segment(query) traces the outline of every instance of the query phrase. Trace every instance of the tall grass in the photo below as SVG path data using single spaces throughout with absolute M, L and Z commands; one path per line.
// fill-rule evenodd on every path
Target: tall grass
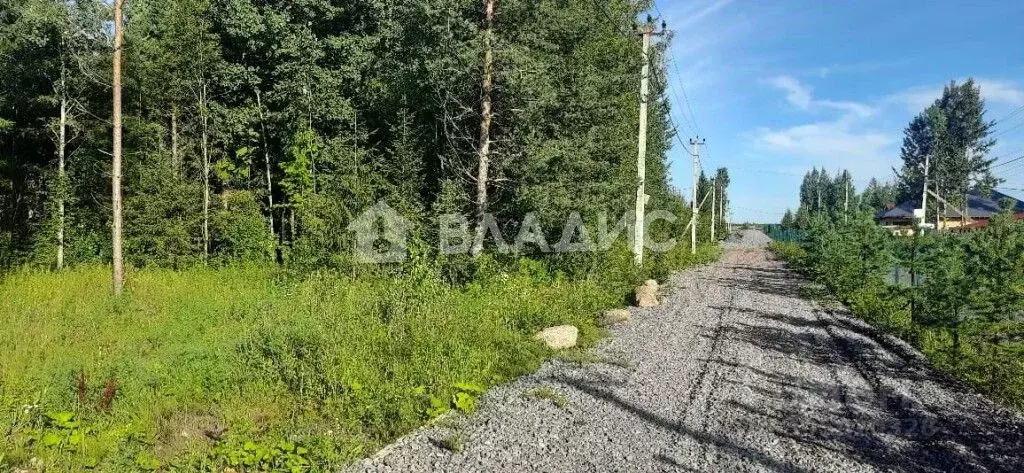
M 666 255 L 655 259 L 657 267 L 572 277 L 526 259 L 464 286 L 454 287 L 427 276 L 352 277 L 317 273 L 299 278 L 284 277 L 268 267 L 236 267 L 179 271 L 148 269 L 132 272 L 125 298 L 110 297 L 108 268 L 86 267 L 59 273 L 25 272 L 11 274 L 0 287 L 0 469 L 28 466 L 49 471 L 78 471 L 89 466 L 108 472 L 164 469 L 219 470 L 230 464 L 256 471 L 337 468 L 428 422 L 447 409 L 472 409 L 472 398 L 485 388 L 534 370 L 553 353 L 531 339 L 537 329 L 556 324 L 573 324 L 581 328 L 581 343 L 589 346 L 601 336 L 593 317 L 601 310 L 620 305 L 633 284 L 652 273 L 715 259 L 717 250 L 707 247 L 697 257 Z

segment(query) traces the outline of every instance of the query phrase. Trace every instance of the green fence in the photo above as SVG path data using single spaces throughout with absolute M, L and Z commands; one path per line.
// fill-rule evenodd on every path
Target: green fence
M 784 242 L 802 242 L 806 232 L 802 230 L 791 228 L 784 228 L 780 225 L 765 225 L 763 230 L 772 240 Z

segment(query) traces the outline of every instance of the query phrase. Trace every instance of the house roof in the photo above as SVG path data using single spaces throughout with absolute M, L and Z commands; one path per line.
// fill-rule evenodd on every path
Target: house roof
M 963 232 L 981 229 L 988 227 L 990 223 L 990 219 L 981 219 L 983 220 L 978 220 L 963 226 L 959 227 L 952 228 L 951 230 L 955 232 Z M 1013 220 L 1024 221 L 1024 213 L 1015 213 L 1013 216 Z
M 1013 209 L 1014 213 L 1024 213 L 1024 202 L 1000 192 L 993 190 L 990 197 L 983 196 L 977 191 L 968 192 L 968 217 L 974 219 L 987 219 L 1003 211 L 999 201 L 1008 198 L 1016 200 Z M 913 219 L 913 210 L 921 207 L 920 200 L 909 200 L 901 203 L 889 209 L 883 209 L 876 214 L 876 219 Z M 957 218 L 961 215 L 954 209 L 946 209 L 945 218 Z

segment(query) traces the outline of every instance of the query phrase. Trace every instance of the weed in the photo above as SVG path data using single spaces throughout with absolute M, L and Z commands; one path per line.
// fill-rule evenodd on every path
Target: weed
M 606 356 L 601 359 L 601 362 L 610 365 L 619 367 L 624 369 L 628 369 L 632 367 L 632 363 L 627 359 L 623 356 Z
M 447 436 L 437 441 L 436 444 L 440 447 L 454 453 L 462 452 L 465 447 L 465 440 L 462 434 L 455 433 Z
M 525 393 L 526 397 L 544 400 L 550 400 L 557 408 L 563 408 L 567 405 L 567 400 L 564 395 L 554 388 L 549 386 L 544 386 Z
M 103 412 L 109 412 L 113 401 L 117 391 L 117 383 L 115 378 L 111 376 L 108 380 L 100 398 L 99 407 Z
M 587 364 L 599 363 L 603 361 L 602 358 L 594 354 L 590 350 L 577 348 L 559 352 L 555 355 L 555 359 L 568 363 L 580 365 Z
M 84 371 L 80 370 L 76 376 L 76 384 L 75 388 L 79 406 L 85 407 L 87 403 L 87 386 L 86 377 Z

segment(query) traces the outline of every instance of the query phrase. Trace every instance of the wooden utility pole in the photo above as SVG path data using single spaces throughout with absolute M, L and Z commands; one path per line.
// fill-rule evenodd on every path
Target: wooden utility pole
M 478 162 L 476 204 L 476 220 L 475 236 L 471 251 L 472 257 L 477 257 L 483 252 L 483 241 L 486 233 L 485 220 L 488 204 L 487 186 L 489 178 L 489 170 L 491 155 L 491 126 L 493 118 L 492 102 L 493 80 L 493 22 L 495 6 L 495 0 L 484 0 L 485 17 L 484 22 L 484 74 L 482 88 L 481 112 L 482 116 L 478 149 Z
M 691 253 L 696 255 L 696 247 L 697 237 L 696 230 L 698 221 L 699 208 L 697 200 L 698 173 L 700 168 L 699 157 L 699 146 L 707 142 L 699 137 L 690 140 L 690 143 L 693 148 L 693 179 L 692 204 L 692 218 L 695 223 L 691 227 Z
M 122 115 L 121 78 L 123 39 L 123 17 L 122 12 L 124 0 L 114 0 L 114 34 L 113 79 L 112 83 L 113 93 L 113 114 L 112 121 L 113 125 L 112 164 L 112 201 L 113 215 L 112 230 L 113 282 L 113 293 L 118 296 L 123 292 L 124 276 L 122 247 L 123 217 L 121 184 L 122 178 Z
M 654 26 L 649 20 L 641 32 L 642 40 L 642 65 L 640 99 L 640 107 L 638 139 L 637 182 L 634 221 L 633 249 L 636 266 L 642 266 L 645 234 L 645 208 L 647 200 L 647 195 L 645 190 L 646 172 L 646 163 L 648 108 L 650 69 L 650 61 L 649 52 L 651 44 L 651 38 L 654 33 Z

